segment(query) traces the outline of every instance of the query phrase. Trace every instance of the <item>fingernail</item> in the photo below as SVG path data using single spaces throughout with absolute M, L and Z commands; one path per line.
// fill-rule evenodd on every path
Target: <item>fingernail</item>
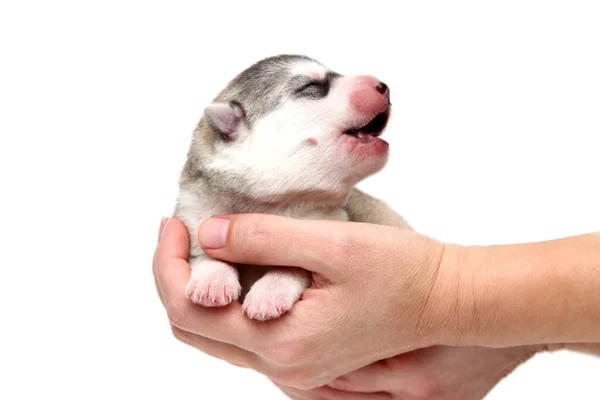
M 228 231 L 229 221 L 228 219 L 220 218 L 211 218 L 201 221 L 198 229 L 197 236 L 198 243 L 202 248 L 218 249 L 224 247 L 226 240 Z

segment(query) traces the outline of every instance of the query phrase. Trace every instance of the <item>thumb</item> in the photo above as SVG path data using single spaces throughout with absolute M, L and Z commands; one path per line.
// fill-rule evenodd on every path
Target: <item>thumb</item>
M 333 279 L 341 273 L 338 266 L 346 266 L 350 260 L 356 261 L 356 257 L 365 257 L 365 247 L 376 245 L 375 239 L 385 234 L 372 232 L 387 228 L 382 226 L 350 222 L 322 220 L 304 220 L 265 214 L 240 214 L 210 218 L 202 221 L 197 232 L 198 243 L 208 255 L 214 258 L 233 263 L 291 267 L 299 267 L 311 271 L 320 273 Z

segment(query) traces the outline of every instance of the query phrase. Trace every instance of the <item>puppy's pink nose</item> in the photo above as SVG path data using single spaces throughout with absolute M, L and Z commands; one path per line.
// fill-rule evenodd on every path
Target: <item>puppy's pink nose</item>
M 382 94 L 383 94 L 388 90 L 388 86 L 383 82 L 379 82 L 379 83 L 376 87 L 377 91 Z
M 376 88 L 377 91 L 381 94 L 389 101 L 390 97 L 390 92 L 388 87 L 385 83 L 380 81 L 377 85 Z

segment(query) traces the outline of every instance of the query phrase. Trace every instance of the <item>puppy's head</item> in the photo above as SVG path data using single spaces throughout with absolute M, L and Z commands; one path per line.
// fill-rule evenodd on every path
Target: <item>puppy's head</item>
M 219 176 L 220 184 L 242 192 L 247 196 L 264 201 L 275 201 L 296 196 L 320 194 L 334 198 L 344 197 L 350 188 L 359 181 L 383 168 L 388 158 L 388 143 L 378 137 L 386 127 L 390 114 L 390 91 L 384 83 L 372 76 L 345 76 L 330 70 L 322 64 L 305 56 L 284 55 L 263 59 L 237 75 L 205 110 L 194 139 L 204 155 L 198 162 L 209 176 Z

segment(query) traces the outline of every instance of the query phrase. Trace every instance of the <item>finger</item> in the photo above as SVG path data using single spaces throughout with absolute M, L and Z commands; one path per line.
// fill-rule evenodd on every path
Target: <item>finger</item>
M 160 240 L 166 221 L 167 223 L 168 218 L 162 218 L 161 221 L 159 228 L 158 237 L 158 242 L 160 242 Z
M 366 393 L 383 391 L 391 392 L 396 389 L 395 381 L 398 379 L 398 372 L 389 368 L 385 362 L 380 361 L 340 377 L 331 382 L 328 386 L 340 390 L 356 392 L 362 392 Z
M 180 221 L 172 218 L 163 218 L 160 224 L 158 236 L 158 243 L 154 255 L 152 264 L 155 286 L 161 301 L 164 306 L 164 297 L 157 278 L 156 268 L 159 263 L 165 264 L 174 263 L 187 263 L 187 259 L 189 252 L 189 236 L 185 227 Z M 171 233 L 162 240 L 164 232 L 169 225 Z
M 337 221 L 313 220 L 304 220 L 264 214 L 246 214 L 212 218 L 202 221 L 197 232 L 197 241 L 206 253 L 215 258 L 235 263 L 280 266 L 300 267 L 326 275 L 339 273 L 334 266 L 351 264 L 353 258 L 364 257 L 366 246 L 377 245 L 381 238 L 389 237 L 394 228 L 367 224 Z
M 322 399 L 341 400 L 390 400 L 393 398 L 391 394 L 382 392 L 378 393 L 360 393 L 335 389 L 327 386 L 309 390 L 304 390 L 283 386 L 276 384 L 277 387 L 292 400 L 318 400 Z
M 163 305 L 164 306 L 165 304 L 161 289 L 160 289 L 158 281 L 156 277 L 156 275 L 153 275 L 154 280 L 155 288 L 157 292 L 159 299 Z
M 239 367 L 256 369 L 259 365 L 257 356 L 254 354 L 229 344 L 213 340 L 187 332 L 176 327 L 172 326 L 173 335 L 180 341 L 212 357 L 226 361 Z
M 208 308 L 192 303 L 185 295 L 185 289 L 190 276 L 190 268 L 187 261 L 189 245 L 189 240 L 185 226 L 182 222 L 176 219 L 171 219 L 165 226 L 154 260 L 154 271 L 157 283 L 171 324 L 182 330 L 201 336 L 238 346 L 253 352 L 262 343 L 263 331 L 267 329 L 265 324 L 256 324 L 243 316 L 241 306 L 237 301 L 225 307 Z
M 155 270 L 154 265 L 155 263 L 153 261 L 153 277 L 155 285 L 155 288 L 161 302 L 164 306 L 164 301 L 161 290 L 160 290 L 157 279 L 156 275 L 154 272 Z M 166 218 L 162 218 L 159 228 L 158 237 L 158 241 L 160 244 L 160 238 L 161 238 L 164 227 L 168 219 Z M 156 250 L 155 251 L 155 255 L 158 250 L 158 245 Z
M 189 254 L 189 234 L 184 224 L 179 220 L 175 218 L 168 218 L 161 223 L 162 227 L 157 247 L 155 253 L 155 259 L 162 260 L 174 258 L 183 260 L 187 262 Z

